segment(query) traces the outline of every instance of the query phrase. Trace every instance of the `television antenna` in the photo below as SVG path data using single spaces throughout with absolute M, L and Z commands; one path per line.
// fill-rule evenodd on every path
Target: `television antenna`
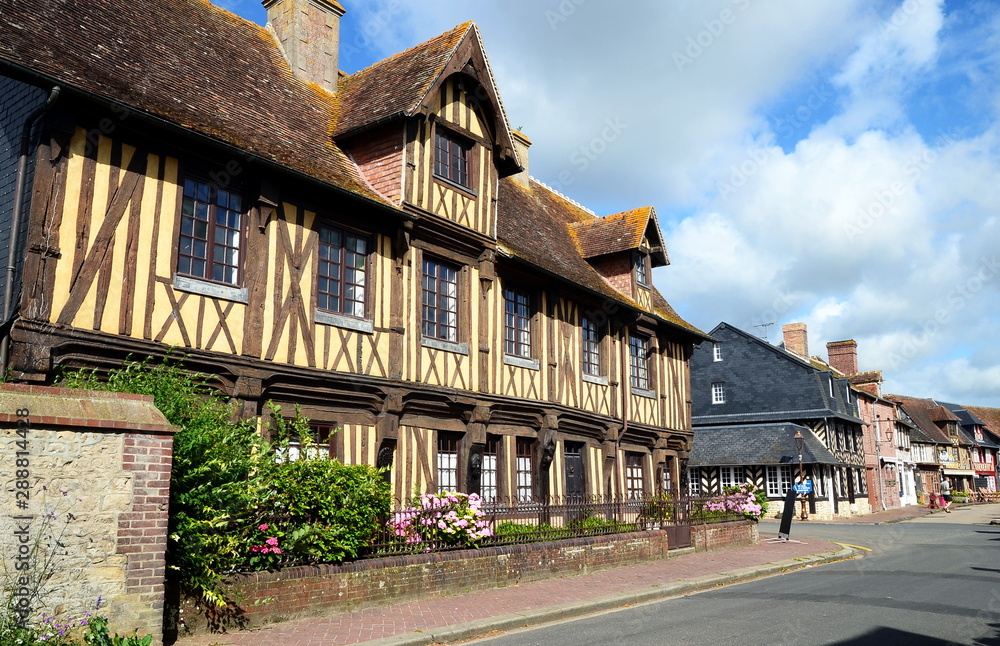
M 768 327 L 775 324 L 772 322 L 756 325 L 753 327 L 764 328 L 763 333 L 763 339 L 768 342 L 768 338 L 767 329 Z

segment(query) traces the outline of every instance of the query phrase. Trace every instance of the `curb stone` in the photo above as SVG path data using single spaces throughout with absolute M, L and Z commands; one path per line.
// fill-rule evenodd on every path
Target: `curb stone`
M 721 574 L 713 574 L 642 590 L 611 595 L 524 612 L 514 613 L 416 632 L 412 632 L 360 643 L 353 646 L 424 646 L 441 643 L 447 644 L 484 636 L 493 631 L 502 632 L 570 619 L 579 618 L 593 614 L 700 592 L 723 586 L 786 573 L 813 566 L 856 558 L 863 555 L 848 546 L 838 551 L 745 568 Z

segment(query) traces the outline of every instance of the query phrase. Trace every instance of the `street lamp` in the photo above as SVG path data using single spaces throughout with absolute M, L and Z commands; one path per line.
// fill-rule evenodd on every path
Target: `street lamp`
M 795 446 L 798 453 L 799 463 L 799 483 L 804 486 L 801 491 L 802 498 L 801 505 L 801 515 L 800 519 L 804 521 L 808 519 L 808 514 L 806 506 L 807 501 L 805 489 L 805 479 L 803 461 L 803 451 L 805 439 L 801 433 L 801 429 L 797 429 L 794 439 Z

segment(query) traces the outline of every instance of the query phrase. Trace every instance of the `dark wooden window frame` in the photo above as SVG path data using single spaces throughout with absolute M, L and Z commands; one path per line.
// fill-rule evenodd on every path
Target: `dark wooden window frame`
M 632 389 L 647 392 L 652 392 L 654 388 L 652 364 L 652 358 L 654 351 L 652 337 L 639 333 L 628 333 L 629 357 L 630 383 Z M 646 356 L 640 357 L 638 353 L 640 345 Z
M 536 352 L 535 334 L 537 309 L 535 295 L 530 291 L 514 285 L 505 285 L 502 289 L 502 294 L 504 306 L 504 351 L 505 355 L 521 359 L 533 359 Z
M 475 194 L 474 181 L 476 171 L 475 162 L 476 141 L 471 138 L 435 121 L 432 131 L 433 161 L 433 174 L 435 178 L 468 193 Z
M 581 319 L 582 355 L 582 370 L 584 374 L 593 377 L 600 377 L 603 373 L 603 367 L 602 336 L 600 328 L 592 318 L 585 315 Z
M 421 334 L 423 338 L 448 343 L 458 343 L 461 339 L 461 328 L 462 268 L 449 261 L 445 261 L 424 255 L 421 264 Z M 454 285 L 454 295 L 446 294 L 441 285 Z M 446 316 L 442 323 L 442 315 L 453 315 L 455 324 L 448 324 Z M 433 287 L 429 287 L 428 278 L 434 279 Z M 442 305 L 442 298 L 446 303 L 453 301 L 452 306 Z M 433 276 L 427 272 L 430 267 L 433 271 Z M 433 319 L 428 316 L 433 312 Z M 434 302 L 428 302 L 430 297 Z
M 199 173 L 189 172 L 182 175 L 179 197 L 179 211 L 175 269 L 178 275 L 200 281 L 237 288 L 242 286 L 245 272 L 245 256 L 249 207 L 245 192 L 238 187 L 222 186 Z M 231 280 L 226 277 L 216 278 L 216 268 L 231 269 L 236 274 Z M 215 259 L 219 252 L 225 255 L 226 250 L 236 250 L 235 265 L 229 258 Z M 225 211 L 225 222 L 219 223 L 220 207 Z M 198 272 L 197 263 L 203 263 L 202 270 Z M 230 238 L 234 233 L 236 245 Z M 227 239 L 218 241 L 220 235 Z M 233 206 L 233 199 L 237 200 L 237 205 Z M 224 196 L 225 204 L 219 203 Z
M 642 251 L 636 251 L 634 255 L 634 274 L 636 284 L 642 287 L 650 288 L 650 268 L 649 255 Z
M 325 222 L 319 225 L 317 238 L 318 242 L 316 281 L 317 309 L 324 312 L 329 312 L 342 316 L 364 320 L 370 318 L 370 306 L 372 291 L 371 279 L 372 235 Z M 361 270 L 363 274 L 361 283 L 346 281 L 347 257 L 352 254 L 361 255 L 355 250 L 349 250 L 346 243 L 350 237 L 365 244 L 364 260 Z M 324 247 L 340 250 L 340 261 L 335 263 L 323 258 Z M 341 245 L 336 245 L 323 241 L 324 231 L 341 235 Z M 347 298 L 347 286 L 362 287 L 363 298 Z M 339 296 L 323 289 L 323 280 L 338 284 Z M 355 312 L 345 311 L 345 301 L 359 303 L 362 310 L 360 315 Z M 336 265 L 338 276 L 331 273 L 324 274 L 324 261 Z M 340 302 L 336 307 L 330 307 L 329 298 L 338 298 Z M 327 299 L 324 303 L 324 295 Z

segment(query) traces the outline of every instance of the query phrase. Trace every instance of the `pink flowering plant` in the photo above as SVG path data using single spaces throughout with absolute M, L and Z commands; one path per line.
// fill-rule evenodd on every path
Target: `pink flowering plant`
M 260 523 L 254 529 L 251 536 L 248 561 L 253 570 L 271 569 L 279 565 L 281 560 L 282 550 L 279 538 L 282 534 L 274 527 L 266 523 Z
M 392 514 L 387 526 L 396 539 L 408 545 L 428 551 L 445 546 L 463 546 L 476 547 L 482 539 L 494 535 L 481 509 L 482 499 L 476 494 L 466 494 L 454 492 L 426 493 L 413 499 L 410 506 Z
M 745 483 L 741 485 L 725 487 L 723 495 L 715 497 L 705 503 L 704 510 L 711 512 L 738 512 L 748 519 L 757 520 L 767 512 L 767 500 L 766 493 L 761 489 L 750 483 Z

